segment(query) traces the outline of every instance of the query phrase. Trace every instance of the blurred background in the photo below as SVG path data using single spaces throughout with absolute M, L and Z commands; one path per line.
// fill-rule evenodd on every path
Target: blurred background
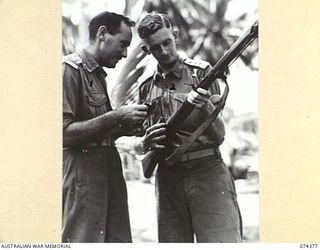
M 62 51 L 64 55 L 74 52 L 86 45 L 88 38 L 88 25 L 91 18 L 105 10 L 123 14 L 138 22 L 148 12 L 155 11 L 168 14 L 173 24 L 179 31 L 178 51 L 182 56 L 205 60 L 213 66 L 241 34 L 258 19 L 258 0 L 118 0 L 62 0 Z M 224 159 L 234 177 L 244 226 L 244 242 L 258 242 L 259 236 L 258 140 L 257 138 L 258 124 L 258 45 L 257 40 L 243 52 L 242 56 L 235 61 L 229 69 L 228 80 L 230 91 L 225 107 L 222 113 L 226 123 L 227 134 L 221 149 Z M 131 224 L 134 242 L 157 242 L 156 211 L 154 184 L 154 177 L 147 179 L 143 177 L 140 159 L 132 150 L 132 139 L 128 137 L 121 137 L 115 142 L 121 155 L 125 177 L 127 181 L 129 205 Z M 107 85 L 113 108 L 128 104 L 137 102 L 138 86 L 153 70 L 156 64 L 154 59 L 142 52 L 138 35 L 134 32 L 132 43 L 128 50 L 128 57 L 120 61 L 115 69 L 107 69 Z

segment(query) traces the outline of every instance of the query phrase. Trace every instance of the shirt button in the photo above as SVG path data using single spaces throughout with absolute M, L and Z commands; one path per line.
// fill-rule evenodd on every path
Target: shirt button
M 103 230 L 100 230 L 100 234 L 103 234 L 104 233 Z
M 224 195 L 224 192 L 221 192 L 222 195 Z

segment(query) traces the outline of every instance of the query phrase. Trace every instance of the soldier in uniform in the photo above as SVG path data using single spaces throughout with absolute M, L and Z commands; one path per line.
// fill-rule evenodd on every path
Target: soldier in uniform
M 167 166 L 165 162 L 160 160 L 156 175 L 156 189 L 158 224 L 158 234 L 159 242 L 194 242 L 194 236 L 197 242 L 241 242 L 241 218 L 235 191 L 234 182 L 228 170 L 221 157 L 219 146 L 223 141 L 225 133 L 223 118 L 219 115 L 203 134 L 196 140 L 173 166 Z M 176 44 L 178 32 L 173 28 L 167 15 L 156 13 L 150 13 L 143 18 L 138 27 L 138 33 L 143 42 L 143 49 L 157 60 L 158 66 L 154 73 L 139 86 L 140 103 L 146 103 L 150 106 L 149 115 L 146 121 L 146 134 L 137 142 L 136 149 L 139 153 L 144 153 L 153 148 L 162 148 L 167 155 L 180 146 L 183 141 L 204 122 L 210 113 L 215 109 L 215 105 L 220 99 L 219 85 L 215 82 L 208 91 L 203 89 L 193 90 L 211 68 L 208 62 L 180 57 L 177 52 Z M 165 122 L 186 98 L 191 103 L 195 105 L 195 109 L 182 125 L 178 132 L 168 138 L 166 131 Z
M 147 105 L 139 105 L 123 106 L 116 110 L 112 110 L 107 92 L 107 88 L 105 78 L 106 74 L 102 67 L 114 68 L 120 59 L 127 56 L 127 48 L 130 44 L 132 39 L 131 27 L 136 24 L 126 17 L 106 11 L 93 18 L 89 25 L 89 44 L 83 49 L 64 58 L 63 63 L 63 190 L 62 242 L 132 242 L 127 201 L 127 191 L 122 172 L 120 157 L 114 145 L 114 140 L 121 135 L 130 135 L 135 133 L 135 129 L 141 126 L 147 115 Z

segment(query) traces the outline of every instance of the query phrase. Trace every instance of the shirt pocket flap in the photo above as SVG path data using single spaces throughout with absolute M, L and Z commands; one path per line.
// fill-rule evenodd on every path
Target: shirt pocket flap
M 97 106 L 98 107 L 104 105 L 106 102 L 106 96 L 102 93 L 87 93 L 86 95 L 88 103 L 93 106 Z
M 174 95 L 174 99 L 179 102 L 182 103 L 186 100 L 187 96 L 187 93 L 175 93 Z
M 172 113 L 186 100 L 187 94 L 188 93 L 175 93 L 173 96 L 173 100 L 175 100 L 171 102 L 171 113 Z

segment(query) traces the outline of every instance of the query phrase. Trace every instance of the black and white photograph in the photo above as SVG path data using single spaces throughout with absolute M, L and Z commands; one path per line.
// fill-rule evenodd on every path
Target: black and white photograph
M 258 80 L 258 1 L 216 0 L 117 0 L 62 0 L 62 108 L 63 114 L 62 219 L 61 241 L 65 243 L 131 243 L 149 242 L 160 243 L 234 243 L 259 242 L 259 205 Z
M 319 53 L 320 1 L 236 0 L 71 0 L 46 1 L 0 0 L 0 86 L 0 132 L 0 248 L 9 249 L 42 248 L 76 249 L 93 248 L 181 248 L 294 249 L 318 248 L 320 241 L 319 143 L 320 105 L 319 98 L 320 86 Z

